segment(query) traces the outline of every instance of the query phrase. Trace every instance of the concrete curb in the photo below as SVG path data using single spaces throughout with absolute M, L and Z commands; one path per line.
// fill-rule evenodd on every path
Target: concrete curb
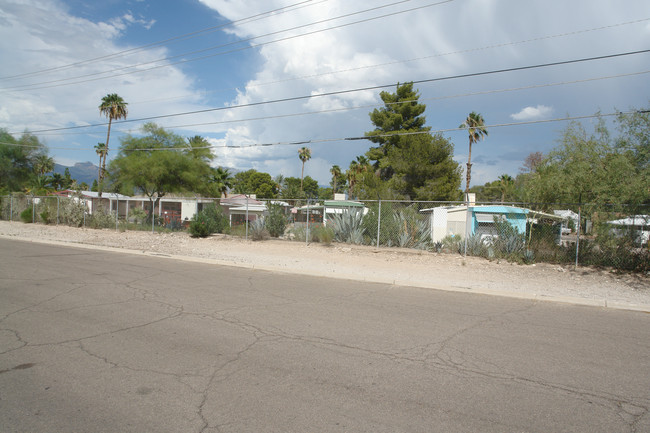
M 541 295 L 534 293 L 526 293 L 496 290 L 439 285 L 424 281 L 404 280 L 376 277 L 369 275 L 348 274 L 320 272 L 301 272 L 297 269 L 290 269 L 273 266 L 264 266 L 225 260 L 179 255 L 174 255 L 106 246 L 93 245 L 89 244 L 42 239 L 28 239 L 15 236 L 9 236 L 0 234 L 0 238 L 4 239 L 61 246 L 69 246 L 86 249 L 136 255 L 198 263 L 265 271 L 278 273 L 337 279 L 403 286 L 460 293 L 477 294 L 538 301 L 559 303 L 620 310 L 626 310 L 650 313 L 650 305 L 628 303 L 603 299 L 594 299 L 566 296 Z

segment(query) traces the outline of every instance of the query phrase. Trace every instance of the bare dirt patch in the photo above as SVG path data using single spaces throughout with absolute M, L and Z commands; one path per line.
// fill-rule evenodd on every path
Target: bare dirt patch
M 192 238 L 186 233 L 157 233 L 130 231 L 101 230 L 0 221 L 0 237 L 37 241 L 47 241 L 115 248 L 152 254 L 198 258 L 212 261 L 216 263 L 319 276 L 381 282 L 392 284 L 537 298 L 548 298 L 611 306 L 622 304 L 650 310 L 650 276 L 635 274 L 616 274 L 606 270 L 547 264 L 521 265 L 458 255 L 392 248 L 379 248 L 342 244 L 324 245 L 282 240 L 252 241 L 224 235 L 216 235 L 203 239 Z

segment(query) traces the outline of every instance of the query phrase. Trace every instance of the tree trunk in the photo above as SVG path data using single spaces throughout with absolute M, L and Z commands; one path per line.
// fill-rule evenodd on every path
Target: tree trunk
M 471 163 L 471 148 L 472 142 L 470 138 L 469 149 L 468 160 L 467 164 L 466 183 L 466 191 L 465 189 L 466 195 L 466 201 L 468 198 L 469 190 L 469 186 L 471 178 L 471 168 L 472 164 Z
M 98 186 L 98 195 L 101 199 L 103 188 L 103 182 L 105 175 L 105 169 L 107 154 L 108 154 L 109 144 L 110 133 L 112 121 L 112 117 L 109 116 L 109 122 L 106 141 L 105 150 L 103 153 L 103 160 L 101 170 L 101 180 Z
M 302 165 L 301 178 L 301 193 L 303 190 L 303 186 L 304 170 L 304 165 L 305 161 L 302 161 Z

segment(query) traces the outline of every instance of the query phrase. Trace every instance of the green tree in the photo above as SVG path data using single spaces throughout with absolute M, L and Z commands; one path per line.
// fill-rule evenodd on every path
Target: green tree
M 259 198 L 276 198 L 279 191 L 279 187 L 270 174 L 263 172 L 259 172 L 255 169 L 251 169 L 243 172 L 236 173 L 233 178 L 233 188 L 236 193 L 241 194 L 254 194 Z
M 20 138 L 16 139 L 4 129 L 0 129 L 0 193 L 4 193 L 21 191 L 29 187 L 31 180 L 40 169 L 36 169 L 36 161 L 43 159 L 47 160 L 47 148 L 40 142 L 37 137 L 28 133 L 24 133 Z
M 300 159 L 302 163 L 301 178 L 301 190 L 303 190 L 303 185 L 302 180 L 304 177 L 304 168 L 305 162 L 311 159 L 311 151 L 310 149 L 306 147 L 302 147 L 302 148 L 298 150 L 299 159 Z
M 648 201 L 650 196 L 650 181 L 642 172 L 634 153 L 619 145 L 621 141 L 626 139 L 625 132 L 616 140 L 612 140 L 603 120 L 600 120 L 593 132 L 589 132 L 579 123 L 573 122 L 564 130 L 559 145 L 549 153 L 530 175 L 526 182 L 526 190 L 533 201 L 545 203 L 563 202 L 568 203 L 578 203 L 639 204 Z
M 70 189 L 74 181 L 74 179 L 72 179 L 70 171 L 68 167 L 66 167 L 64 171 L 63 179 L 61 185 L 60 185 L 62 189 Z
M 386 160 L 394 170 L 394 174 L 388 183 L 391 189 L 402 195 L 414 200 L 457 200 L 461 179 L 459 164 L 453 160 L 453 144 L 441 135 L 420 134 L 402 137 L 400 146 L 392 147 L 388 152 Z
M 143 126 L 144 137 L 136 137 L 129 135 L 122 140 L 119 154 L 111 163 L 110 177 L 114 187 L 129 188 L 134 188 L 148 197 L 151 203 L 150 212 L 158 204 L 161 198 L 170 193 L 185 192 L 204 194 L 209 193 L 209 183 L 212 170 L 206 158 L 198 158 L 188 149 L 184 138 L 168 131 L 152 123 L 148 123 Z
M 219 167 L 214 170 L 211 181 L 214 183 L 215 188 L 218 192 L 221 197 L 225 197 L 229 189 L 233 187 L 233 178 L 228 168 Z
M 95 151 L 99 157 L 98 172 L 97 182 L 101 182 L 103 178 L 102 163 L 106 153 L 106 144 L 104 143 L 96 143 L 98 144 L 94 146 Z
M 385 107 L 373 110 L 370 114 L 371 121 L 375 127 L 374 131 L 366 132 L 365 136 L 371 141 L 378 144 L 377 148 L 373 146 L 366 154 L 369 160 L 374 162 L 375 169 L 379 171 L 380 177 L 384 180 L 390 179 L 393 174 L 392 166 L 384 161 L 390 149 L 394 147 L 400 147 L 400 141 L 407 136 L 397 134 L 429 132 L 430 128 L 424 126 L 426 120 L 423 114 L 427 106 L 418 102 L 420 93 L 413 89 L 413 82 L 408 82 L 397 86 L 395 93 L 383 91 L 380 95 Z
M 348 182 L 349 187 L 348 192 L 351 197 L 358 197 L 357 185 L 359 180 L 363 178 L 366 173 L 373 173 L 372 167 L 368 159 L 364 156 L 357 156 L 355 160 L 351 161 L 348 169 L 346 175 Z
M 34 170 L 37 175 L 42 176 L 53 171 L 55 164 L 54 160 L 45 153 L 42 153 L 35 156 L 33 164 Z
M 471 179 L 471 158 L 472 144 L 477 142 L 488 135 L 487 129 L 486 129 L 483 117 L 479 114 L 475 112 L 471 112 L 466 119 L 464 123 L 458 127 L 468 131 L 469 141 L 469 149 L 466 176 L 466 183 L 465 194 L 469 193 L 469 187 Z
M 51 184 L 54 189 L 58 191 L 59 190 L 63 189 L 64 179 L 64 177 L 59 173 L 53 173 L 51 177 Z
M 333 194 L 338 193 L 345 185 L 346 178 L 342 172 L 341 168 L 337 165 L 333 165 L 330 170 L 330 172 L 332 175 L 332 181 L 329 183 L 332 187 Z
M 25 189 L 27 193 L 33 196 L 45 195 L 50 192 L 54 190 L 54 188 L 52 185 L 52 177 L 45 175 L 38 174 L 38 175 L 32 177 L 26 189 Z
M 118 94 L 114 93 L 112 94 L 108 94 L 102 98 L 102 101 L 99 107 L 100 114 L 106 116 L 109 120 L 107 134 L 101 167 L 101 176 L 99 182 L 99 187 L 98 194 L 101 198 L 102 192 L 102 186 L 105 175 L 106 161 L 109 149 L 109 143 L 112 120 L 126 119 L 128 114 L 127 103 Z
M 499 182 L 499 189 L 501 193 L 501 203 L 503 204 L 507 195 L 512 194 L 515 184 L 514 178 L 507 174 L 503 174 L 498 178 Z

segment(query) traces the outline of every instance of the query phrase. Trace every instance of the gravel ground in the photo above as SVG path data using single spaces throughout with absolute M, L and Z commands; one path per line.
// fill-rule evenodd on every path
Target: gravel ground
M 276 271 L 405 285 L 437 289 L 472 292 L 621 308 L 638 309 L 650 312 L 650 275 L 617 274 L 604 270 L 547 264 L 521 265 L 453 254 L 441 254 L 414 250 L 333 244 L 329 246 L 284 240 L 250 241 L 224 235 L 216 235 L 203 239 L 193 239 L 186 233 L 119 232 L 114 230 L 101 230 L 0 221 L 0 237 L 39 242 L 57 242 L 123 250 L 154 255 Z

